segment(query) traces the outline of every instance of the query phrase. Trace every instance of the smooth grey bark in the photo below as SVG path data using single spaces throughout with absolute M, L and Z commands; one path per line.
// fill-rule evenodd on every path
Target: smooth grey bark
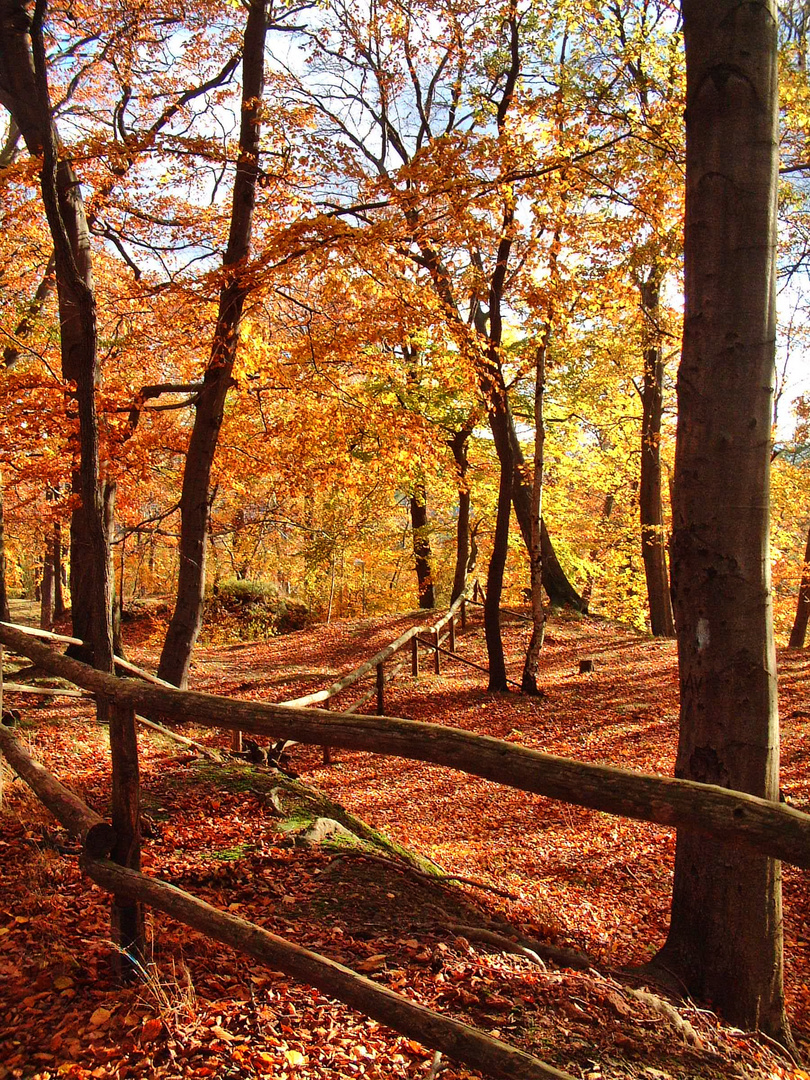
M 265 0 L 251 0 L 244 35 L 241 124 L 228 245 L 223 260 L 223 282 L 210 357 L 196 404 L 196 413 L 188 447 L 180 501 L 181 521 L 179 552 L 180 563 L 176 603 L 160 659 L 159 677 L 180 687 L 186 684 L 191 655 L 202 621 L 211 495 L 210 478 L 239 340 L 239 331 L 244 302 L 251 288 L 245 265 L 249 254 L 258 178 L 265 49 L 268 22 Z
M 779 740 L 769 552 L 769 488 L 775 336 L 775 270 L 777 167 L 777 14 L 775 1 L 683 0 L 687 76 L 686 159 L 685 316 L 682 359 L 678 376 L 678 425 L 674 487 L 672 565 L 681 690 L 680 733 L 676 775 L 778 801 Z M 677 975 L 690 995 L 708 1001 L 732 1023 L 782 1039 L 790 1038 L 784 1011 L 781 887 L 779 863 L 682 830 L 678 835 L 670 931 L 657 962 Z

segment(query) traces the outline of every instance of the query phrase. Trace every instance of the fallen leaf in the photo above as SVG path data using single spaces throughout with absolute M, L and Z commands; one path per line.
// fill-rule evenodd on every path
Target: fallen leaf
M 89 1024 L 94 1027 L 99 1027 L 105 1025 L 110 1019 L 112 1014 L 109 1009 L 99 1006 L 93 1013 L 89 1019 Z
M 145 1022 L 141 1030 L 141 1042 L 145 1044 L 154 1040 L 159 1037 L 163 1030 L 163 1022 L 158 1018 L 151 1018 Z
M 386 962 L 387 954 L 375 954 L 362 961 L 355 964 L 355 970 L 362 972 L 372 972 L 377 971 L 384 967 Z

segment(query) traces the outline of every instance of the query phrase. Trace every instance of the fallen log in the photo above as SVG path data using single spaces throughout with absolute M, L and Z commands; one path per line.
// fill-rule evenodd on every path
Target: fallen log
M 519 1049 L 460 1022 L 440 1015 L 321 955 L 290 942 L 247 921 L 221 911 L 175 886 L 99 857 L 105 853 L 98 842 L 101 836 L 116 838 L 111 827 L 42 766 L 32 760 L 8 729 L 0 725 L 0 750 L 18 772 L 67 830 L 84 841 L 82 868 L 91 879 L 114 895 L 116 903 L 127 899 L 134 909 L 146 904 L 173 917 L 196 930 L 328 994 L 406 1036 L 500 1080 L 573 1080 L 570 1074 L 564 1073 Z
M 337 714 L 282 705 L 248 702 L 195 692 L 166 689 L 115 677 L 58 654 L 0 622 L 0 641 L 34 659 L 38 664 L 80 686 L 147 713 L 162 713 L 180 721 L 247 732 L 273 738 L 397 756 L 442 765 L 525 791 L 604 812 L 663 825 L 702 831 L 730 843 L 741 843 L 764 854 L 810 869 L 810 816 L 788 806 L 717 786 L 648 774 L 557 757 L 494 738 L 436 724 L 389 717 Z
M 80 839 L 87 851 L 99 856 L 109 855 L 116 843 L 116 836 L 112 826 L 80 800 L 73 792 L 62 784 L 42 765 L 32 758 L 6 725 L 0 724 L 0 750 L 14 771 L 27 783 L 40 800 L 71 834 Z
M 494 1078 L 505 1080 L 574 1080 L 571 1076 L 519 1049 L 466 1024 L 441 1015 L 365 977 L 338 963 L 275 935 L 254 924 L 222 911 L 166 882 L 100 859 L 84 857 L 81 864 L 89 877 L 104 889 L 162 911 L 198 931 L 326 993 L 400 1033 Z
M 461 595 L 436 624 L 415 626 L 408 630 L 373 657 L 325 689 L 284 702 L 286 705 L 302 707 L 328 700 L 375 670 L 378 665 L 384 662 L 420 633 L 427 632 L 435 632 L 446 624 L 454 615 L 465 599 Z
M 210 760 L 217 762 L 223 762 L 223 757 L 219 752 L 186 736 L 180 734 L 158 723 L 140 715 L 136 714 L 136 721 L 141 725 L 160 734 L 169 739 L 193 749 Z

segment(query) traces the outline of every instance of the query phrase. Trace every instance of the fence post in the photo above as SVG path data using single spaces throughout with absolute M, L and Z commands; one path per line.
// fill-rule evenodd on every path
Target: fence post
M 436 674 L 440 674 L 441 669 L 440 654 L 439 650 L 440 646 L 440 631 L 438 626 L 435 631 L 435 657 L 434 670 Z
M 450 619 L 448 624 L 449 632 L 449 650 L 454 653 L 456 649 L 456 637 L 455 614 Z
M 413 678 L 418 679 L 419 673 L 419 657 L 418 648 L 419 646 L 418 635 L 416 635 L 411 639 L 412 651 L 412 674 Z
M 129 869 L 140 870 L 141 862 L 139 764 L 135 712 L 134 708 L 105 702 L 99 712 L 101 717 L 106 710 L 109 726 L 112 772 L 112 825 L 116 835 L 116 844 L 111 854 L 112 860 Z M 113 961 L 116 970 L 123 978 L 133 974 L 135 963 L 143 958 L 145 950 L 143 910 L 142 904 L 114 895 L 111 911 L 113 941 L 124 951 Z
M 384 671 L 384 667 L 383 663 L 379 663 L 376 667 L 376 685 L 377 707 L 377 715 L 385 715 L 385 697 L 384 690 L 385 684 Z
M 241 753 L 243 749 L 242 734 L 243 736 L 242 730 L 233 730 L 231 733 L 231 750 L 237 753 Z

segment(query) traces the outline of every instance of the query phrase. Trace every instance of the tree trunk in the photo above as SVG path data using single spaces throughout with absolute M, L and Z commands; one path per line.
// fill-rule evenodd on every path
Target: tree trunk
M 546 326 L 543 340 L 536 352 L 535 391 L 534 407 L 535 419 L 535 450 L 533 467 L 531 541 L 529 550 L 532 620 L 532 631 L 525 659 L 521 685 L 522 692 L 538 697 L 541 693 L 537 685 L 537 675 L 545 630 L 545 613 L 543 605 L 543 566 L 541 530 L 545 434 L 544 425 L 543 400 L 544 396 L 546 356 L 551 328 Z
M 671 638 L 675 633 L 671 600 L 663 519 L 660 446 L 663 403 L 663 351 L 654 329 L 659 319 L 660 271 L 654 266 L 647 279 L 640 284 L 641 301 L 647 337 L 652 339 L 644 350 L 640 483 L 639 498 L 642 552 L 650 612 L 650 625 L 653 636 Z
M 421 480 L 415 483 L 409 502 L 413 537 L 413 547 L 418 589 L 418 604 L 420 609 L 431 609 L 435 607 L 434 585 L 431 564 L 431 550 L 428 529 L 425 483 Z
M 176 605 L 167 633 L 158 668 L 160 677 L 180 687 L 186 684 L 189 664 L 202 619 L 210 505 L 210 478 L 239 339 L 239 330 L 244 301 L 251 287 L 244 267 L 249 254 L 258 175 L 267 14 L 264 0 L 251 0 L 244 34 L 242 104 L 239 151 L 233 195 L 229 241 L 223 261 L 224 278 L 210 358 L 196 405 L 196 413 L 188 447 L 180 502 L 181 520 L 179 551 L 180 564 Z
M 810 615 L 810 527 L 808 532 L 797 603 L 796 613 L 789 640 L 789 648 L 800 648 L 804 646 L 808 622 Z
M 500 605 L 504 573 L 508 551 L 509 526 L 511 514 L 512 460 L 501 461 L 496 527 L 488 570 L 486 595 L 484 605 L 485 637 L 487 648 L 489 672 L 489 682 L 488 687 L 490 691 L 506 691 L 508 687 L 503 646 L 500 629 Z
M 54 618 L 55 586 L 54 579 L 53 548 L 53 538 L 51 535 L 47 541 L 43 559 L 43 570 L 41 584 L 40 628 L 47 630 L 52 629 Z
M 778 800 L 779 745 L 769 559 L 769 487 L 775 335 L 774 271 L 777 176 L 777 14 L 774 1 L 741 4 L 734 0 L 683 0 L 687 68 L 685 298 L 683 353 L 678 378 L 679 415 L 674 486 L 672 562 L 681 692 L 680 735 L 676 775 Z M 731 1023 L 747 1029 L 760 1028 L 777 1039 L 789 1037 L 784 1009 L 780 864 L 693 833 L 678 832 L 670 932 L 658 961 L 680 978 L 690 995 L 711 1002 Z
M 90 236 L 79 182 L 70 161 L 60 154 L 48 88 L 47 62 L 42 23 L 46 5 L 37 5 L 34 20 L 30 22 L 24 0 L 2 0 L 0 7 L 0 99 L 19 127 L 31 156 L 41 160 L 41 192 L 55 254 L 55 267 L 60 325 L 62 376 L 73 383 L 79 426 L 79 460 L 73 476 L 74 491 L 80 495 L 80 504 L 73 516 L 81 522 L 76 534 L 82 560 L 72 566 L 82 582 L 81 602 L 76 604 L 82 624 L 80 635 L 87 644 L 96 668 L 111 673 L 113 656 L 111 623 L 110 558 L 100 463 L 96 393 L 101 375 L 97 347 L 96 305 L 91 264 Z M 114 787 L 126 753 L 111 724 L 110 737 Z M 110 715 L 105 702 L 98 702 L 99 720 Z M 122 937 L 119 944 L 133 944 Z M 119 923 L 113 918 L 114 933 Z
M 65 614 L 64 591 L 64 582 L 63 578 L 64 570 L 62 542 L 62 524 L 57 520 L 54 524 L 54 546 L 53 550 L 54 560 L 54 619 L 59 621 Z
M 457 468 L 458 514 L 456 532 L 456 557 L 452 591 L 450 601 L 451 605 L 461 596 L 466 587 L 468 568 L 470 557 L 470 520 L 471 496 L 467 478 L 469 466 L 467 447 L 474 423 L 472 416 L 468 423 L 453 435 L 448 441 Z
M 0 621 L 11 622 L 9 606 L 7 585 L 6 566 L 5 530 L 4 525 L 4 501 L 2 476 L 0 476 Z

